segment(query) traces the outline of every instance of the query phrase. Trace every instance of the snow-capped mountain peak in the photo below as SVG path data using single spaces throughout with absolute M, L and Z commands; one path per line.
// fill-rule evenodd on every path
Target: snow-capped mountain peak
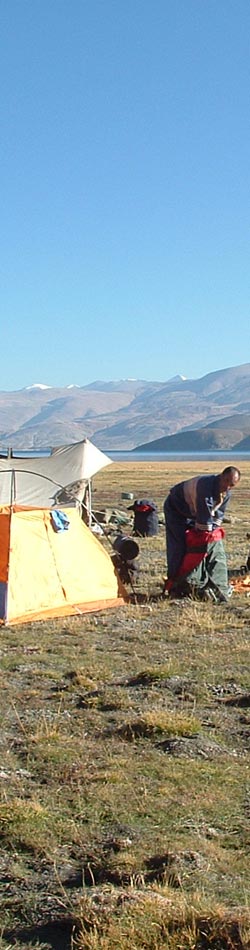
M 46 390 L 51 388 L 53 388 L 45 384 L 40 383 L 36 383 L 26 387 L 27 392 L 28 391 L 36 389 L 42 390 Z
M 184 375 L 178 374 L 169 379 L 168 382 L 176 382 L 185 381 L 188 379 Z

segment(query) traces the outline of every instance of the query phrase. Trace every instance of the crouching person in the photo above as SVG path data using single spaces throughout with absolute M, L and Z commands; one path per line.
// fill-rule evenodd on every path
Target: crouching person
M 166 527 L 166 536 L 168 575 L 164 590 L 172 595 L 184 595 L 191 592 L 208 599 L 228 601 L 229 591 L 227 565 L 223 541 L 224 535 L 222 524 L 226 509 L 230 499 L 231 489 L 237 485 L 240 479 L 240 470 L 233 466 L 228 466 L 218 475 L 197 476 L 177 484 L 171 489 L 164 503 L 164 511 Z

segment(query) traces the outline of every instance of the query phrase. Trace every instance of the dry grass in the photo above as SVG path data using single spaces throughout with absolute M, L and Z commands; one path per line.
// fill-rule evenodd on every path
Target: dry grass
M 250 740 L 249 601 L 245 595 L 233 597 L 229 607 L 187 602 L 167 602 L 160 599 L 165 566 L 165 541 L 163 524 L 157 538 L 140 540 L 140 571 L 135 584 L 136 596 L 128 606 L 98 614 L 2 629 L 0 683 L 1 754 L 0 771 L 1 897 L 0 950 L 35 948 L 54 950 L 164 950 L 239 950 L 249 948 Z M 196 472 L 193 463 L 142 463 L 118 463 L 95 477 L 95 507 L 121 507 L 122 491 L 155 498 L 161 512 L 165 495 L 172 483 Z M 237 567 L 245 561 L 248 551 L 250 467 L 244 462 L 241 486 L 233 493 L 226 542 L 228 560 Z M 200 471 L 212 470 L 212 466 L 202 462 Z
M 117 913 L 114 896 L 111 892 L 104 897 L 102 908 L 102 922 L 100 926 L 100 906 L 97 912 L 93 905 L 88 906 L 88 902 L 83 902 L 80 920 L 80 931 L 73 944 L 76 950 L 111 950 L 118 946 L 122 950 L 160 950 L 164 947 L 168 950 L 205 950 L 209 948 L 229 950 L 242 950 L 248 946 L 249 935 L 248 916 L 243 912 L 238 918 L 233 915 L 229 915 L 222 905 L 218 904 L 210 908 L 199 893 L 194 894 L 192 903 L 188 903 L 183 895 L 173 898 L 171 890 L 166 887 L 154 891 L 135 889 L 119 895 L 121 909 Z

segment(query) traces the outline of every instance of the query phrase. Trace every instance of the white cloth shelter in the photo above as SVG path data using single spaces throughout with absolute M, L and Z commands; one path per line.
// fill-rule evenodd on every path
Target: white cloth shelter
M 52 508 L 63 504 L 81 504 L 88 487 L 90 511 L 91 511 L 91 500 L 90 485 L 92 476 L 104 467 L 112 463 L 112 460 L 87 439 L 80 442 L 52 449 L 50 455 L 0 458 L 0 505 L 11 505 Z

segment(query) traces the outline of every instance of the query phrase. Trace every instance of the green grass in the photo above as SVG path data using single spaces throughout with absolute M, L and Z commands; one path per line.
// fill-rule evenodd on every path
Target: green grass
M 175 603 L 159 600 L 165 568 L 165 543 L 163 526 L 156 538 L 139 540 L 141 570 L 136 582 L 136 601 L 118 610 L 3 629 L 1 633 L 0 710 L 1 731 L 0 788 L 0 949 L 37 947 L 56 950 L 156 950 L 245 950 L 250 947 L 249 895 L 250 891 L 250 743 L 249 600 L 245 595 L 233 597 L 229 608 L 192 602 Z M 112 491 L 116 508 L 123 489 L 154 497 L 160 507 L 169 485 L 191 471 L 191 463 L 177 472 L 151 462 L 146 483 L 143 462 L 123 469 L 119 463 L 110 474 L 100 473 L 97 478 L 97 502 L 101 508 Z M 235 492 L 231 508 L 235 519 L 227 528 L 227 551 L 232 563 L 243 563 L 247 551 L 248 495 Z M 245 464 L 244 485 L 250 484 L 250 472 Z

